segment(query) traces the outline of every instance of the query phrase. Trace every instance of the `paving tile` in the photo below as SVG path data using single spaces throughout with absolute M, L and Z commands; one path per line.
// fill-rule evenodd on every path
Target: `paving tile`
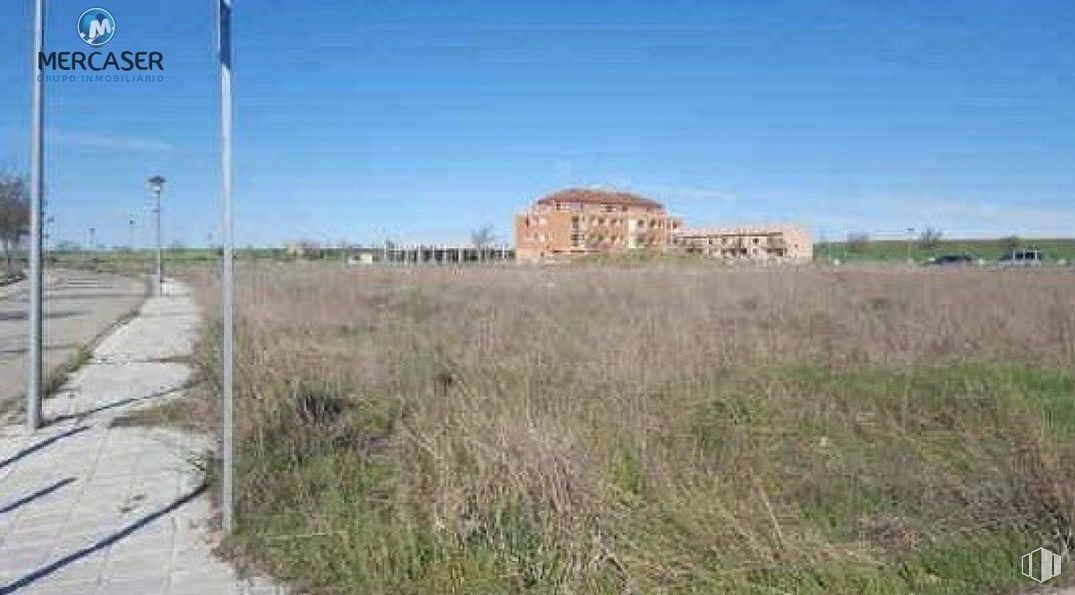
M 31 585 L 15 592 L 21 595 L 93 595 L 100 584 L 96 581 L 88 581 L 57 583 L 52 581 Z
M 100 582 L 105 566 L 105 555 L 90 555 L 73 562 L 57 570 L 49 575 L 47 584 L 64 584 L 75 583 L 82 584 Z
M 97 593 L 106 593 L 110 595 L 153 595 L 166 593 L 168 586 L 166 575 L 160 572 L 155 572 L 137 576 L 132 576 L 105 580 L 98 588 Z M 226 591 L 207 590 L 202 593 L 222 593 Z
M 46 544 L 34 544 L 32 545 L 16 545 L 0 549 L 0 572 L 8 573 L 25 574 L 34 570 L 47 562 L 52 548 Z M 17 544 L 14 540 L 10 543 Z

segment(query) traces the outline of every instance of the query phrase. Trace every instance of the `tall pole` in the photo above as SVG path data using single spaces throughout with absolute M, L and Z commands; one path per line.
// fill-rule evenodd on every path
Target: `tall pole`
M 155 216 L 156 246 L 156 281 L 154 291 L 156 296 L 161 296 L 163 282 L 162 273 L 162 264 L 161 201 L 160 202 L 161 192 L 158 188 L 154 190 L 155 203 L 154 212 Z
M 30 278 L 29 315 L 29 360 L 26 399 L 26 422 L 29 430 L 35 430 L 41 426 L 42 418 L 41 396 L 42 388 L 42 357 L 43 335 L 42 314 L 43 292 L 43 263 L 42 256 L 44 173 L 44 93 L 42 76 L 37 67 L 38 55 L 44 50 L 44 25 L 45 13 L 44 0 L 35 0 L 34 41 L 34 52 L 32 58 L 32 107 L 30 249 L 29 258 Z
M 163 295 L 163 269 L 161 219 L 161 195 L 166 179 L 159 175 L 155 175 L 147 181 L 147 186 L 154 196 L 155 201 L 154 206 L 156 233 L 156 280 L 154 290 L 154 294 L 159 297 Z
M 909 227 L 905 230 L 907 231 L 906 250 L 906 260 L 908 264 L 912 264 L 913 262 L 911 254 L 911 250 L 912 242 L 915 231 L 915 228 Z
M 222 530 L 225 535 L 230 534 L 234 527 L 233 428 L 234 405 L 233 400 L 234 335 L 233 320 L 233 207 L 232 203 L 233 183 L 232 160 L 232 114 L 231 59 L 231 0 L 219 0 L 219 47 L 221 67 L 221 148 L 223 191 L 222 230 L 223 237 L 222 298 L 223 338 L 223 377 L 221 445 L 222 455 L 221 491 Z

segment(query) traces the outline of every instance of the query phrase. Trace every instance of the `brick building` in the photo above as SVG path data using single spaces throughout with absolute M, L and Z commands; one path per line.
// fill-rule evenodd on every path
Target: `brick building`
M 540 199 L 528 210 L 516 215 L 514 228 L 518 260 L 540 260 L 564 256 L 626 252 L 632 250 L 664 250 L 672 246 L 674 234 L 681 227 L 681 221 L 669 215 L 662 204 L 631 193 L 575 188 L 557 192 Z
M 678 247 L 686 252 L 728 260 L 779 261 L 809 262 L 813 260 L 812 240 L 807 230 L 791 225 L 767 226 L 715 229 L 681 230 L 676 233 L 675 242 Z

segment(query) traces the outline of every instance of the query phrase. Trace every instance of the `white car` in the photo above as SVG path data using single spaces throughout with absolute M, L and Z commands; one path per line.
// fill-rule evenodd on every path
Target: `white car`
M 1001 257 L 999 263 L 1002 266 L 1040 266 L 1043 262 L 1042 254 L 1040 250 L 1032 249 L 1026 250 L 1014 250 Z

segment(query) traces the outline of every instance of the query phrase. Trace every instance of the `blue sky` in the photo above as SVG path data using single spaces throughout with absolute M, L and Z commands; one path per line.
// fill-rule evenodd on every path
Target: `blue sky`
M 694 225 L 719 225 L 771 221 L 798 221 L 831 239 L 852 231 L 889 232 L 932 225 L 954 236 L 1075 236 L 1075 3 L 1060 1 L 651 2 L 540 2 L 512 1 L 394 2 L 235 0 L 237 233 L 239 244 L 279 244 L 298 238 L 373 242 L 387 234 L 400 241 L 456 242 L 486 222 L 506 236 L 512 213 L 548 191 L 575 185 L 627 188 L 661 200 Z M 166 239 L 199 245 L 218 235 L 219 175 L 217 85 L 213 33 L 214 1 L 50 0 L 47 47 L 57 51 L 87 49 L 74 33 L 78 15 L 93 4 L 112 11 L 118 31 L 107 49 L 164 51 L 167 80 L 156 84 L 54 83 L 48 84 L 48 186 L 54 238 L 85 242 L 91 226 L 103 244 L 127 244 L 127 217 L 147 218 L 144 179 L 157 171 L 165 175 Z M 21 27 L 0 38 L 0 165 L 27 168 L 31 1 L 8 2 L 5 21 Z M 137 242 L 149 239 L 140 225 Z

